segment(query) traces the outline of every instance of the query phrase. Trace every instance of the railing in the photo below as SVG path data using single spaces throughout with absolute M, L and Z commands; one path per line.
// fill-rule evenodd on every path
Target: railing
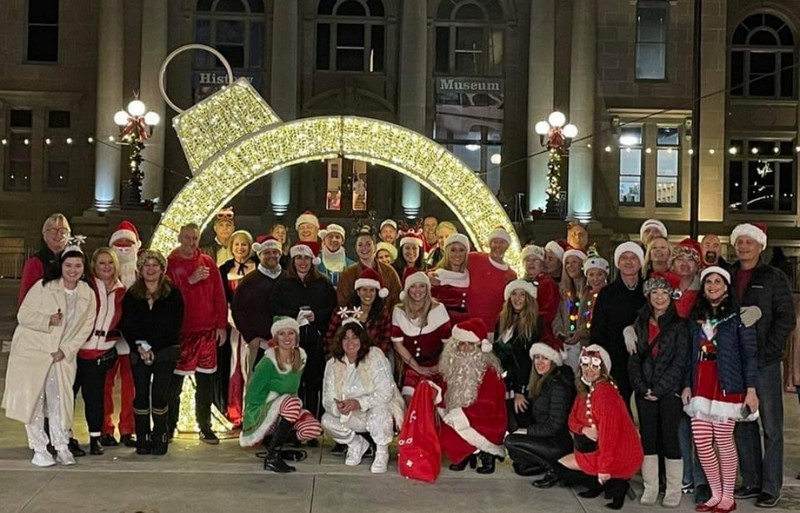
M 26 247 L 24 238 L 9 238 L 0 238 L 0 277 L 5 279 L 14 278 L 16 279 L 21 278 L 24 263 L 28 257 L 36 252 L 36 248 L 30 247 Z

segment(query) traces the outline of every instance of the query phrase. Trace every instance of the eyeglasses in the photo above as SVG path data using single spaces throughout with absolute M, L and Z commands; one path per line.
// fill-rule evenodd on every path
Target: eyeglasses
M 590 367 L 599 370 L 602 364 L 602 359 L 596 356 L 582 355 L 580 358 L 580 367 Z
M 63 235 L 69 234 L 72 232 L 68 229 L 64 228 L 50 228 L 45 231 L 52 233 L 55 233 Z

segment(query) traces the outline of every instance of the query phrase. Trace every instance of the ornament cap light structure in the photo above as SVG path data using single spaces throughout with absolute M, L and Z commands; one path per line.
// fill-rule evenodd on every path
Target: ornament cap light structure
M 143 101 L 137 99 L 132 101 L 128 104 L 127 109 L 129 114 L 136 117 L 144 115 L 146 111 L 146 107 Z
M 129 118 L 129 113 L 123 110 L 119 110 L 121 111 L 116 112 L 113 119 L 115 124 L 121 127 L 125 126 L 128 122 Z
M 536 134 L 541 135 L 547 135 L 550 129 L 550 124 L 546 121 L 540 121 L 535 124 L 535 125 L 534 129 Z
M 563 127 L 566 122 L 566 116 L 559 111 L 554 111 L 549 115 L 548 120 L 549 123 L 552 127 L 559 128 Z
M 146 125 L 151 126 L 157 126 L 160 122 L 160 117 L 158 113 L 151 111 L 144 115 L 144 120 Z
M 578 129 L 575 125 L 570 123 L 565 126 L 564 125 L 563 132 L 564 136 L 571 139 L 576 137 L 578 133 Z

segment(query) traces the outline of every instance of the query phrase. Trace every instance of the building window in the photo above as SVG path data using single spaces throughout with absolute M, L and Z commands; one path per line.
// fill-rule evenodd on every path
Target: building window
M 619 205 L 634 206 L 643 206 L 643 154 L 642 150 L 643 140 L 643 128 L 639 126 L 628 126 L 620 128 L 619 147 Z
M 195 41 L 215 48 L 227 59 L 232 68 L 247 69 L 261 67 L 264 42 L 264 27 L 263 20 L 264 6 L 262 0 L 200 0 L 197 4 L 195 24 Z M 193 66 L 195 70 L 219 69 L 223 67 L 217 58 L 205 52 L 195 52 Z
M 441 74 L 475 76 L 501 76 L 503 72 L 503 43 L 504 21 L 502 9 L 496 0 L 453 0 L 442 2 L 437 12 L 435 26 L 435 71 Z
M 795 98 L 795 64 L 797 60 L 793 30 L 786 22 L 776 16 L 769 14 L 756 14 L 748 17 L 735 29 L 732 41 L 731 56 L 730 93 L 732 97 L 783 98 Z
M 48 113 L 48 128 L 55 129 L 69 129 L 71 125 L 71 115 L 70 111 L 58 110 L 50 110 Z
M 386 22 L 384 6 L 381 0 L 321 0 L 318 6 L 316 42 L 316 69 L 322 71 L 344 71 L 374 73 L 382 73 L 385 69 L 385 26 Z
M 32 111 L 25 109 L 12 109 L 9 114 L 10 135 L 7 141 L 9 149 L 7 159 L 5 163 L 4 182 L 4 191 L 31 191 L 31 140 L 33 119 Z
M 67 161 L 51 160 L 48 158 L 45 188 L 49 190 L 64 190 L 68 189 L 69 181 L 69 162 Z
M 664 1 L 646 1 L 640 0 L 637 6 L 637 28 L 635 73 L 636 79 L 653 79 L 662 80 L 666 78 L 666 54 L 668 22 L 668 3 Z
M 30 62 L 58 62 L 58 42 L 59 0 L 28 0 L 27 41 L 26 60 Z
M 680 178 L 679 174 L 681 149 L 680 144 L 680 132 L 678 126 L 661 126 L 657 127 L 656 142 L 656 206 L 680 206 Z
M 748 211 L 782 213 L 795 213 L 795 178 L 794 143 L 790 141 L 734 140 L 730 144 L 728 166 L 728 201 L 730 210 L 744 212 Z

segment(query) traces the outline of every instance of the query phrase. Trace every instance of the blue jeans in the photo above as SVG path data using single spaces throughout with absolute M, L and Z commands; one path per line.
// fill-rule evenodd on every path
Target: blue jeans
M 738 423 L 735 430 L 735 437 L 743 483 L 746 486 L 759 489 L 763 492 L 775 497 L 779 496 L 782 488 L 784 443 L 783 436 L 783 416 L 781 363 L 779 362 L 758 369 L 758 384 L 756 388 L 759 400 L 760 421 L 764 438 L 764 448 L 762 453 L 761 435 L 758 422 L 746 422 Z
M 683 471 L 682 484 L 688 484 L 693 483 L 695 488 L 700 485 L 708 485 L 707 480 L 694 448 L 693 437 L 691 427 L 691 419 L 684 413 L 682 413 L 678 433 L 681 452 L 684 466 Z

